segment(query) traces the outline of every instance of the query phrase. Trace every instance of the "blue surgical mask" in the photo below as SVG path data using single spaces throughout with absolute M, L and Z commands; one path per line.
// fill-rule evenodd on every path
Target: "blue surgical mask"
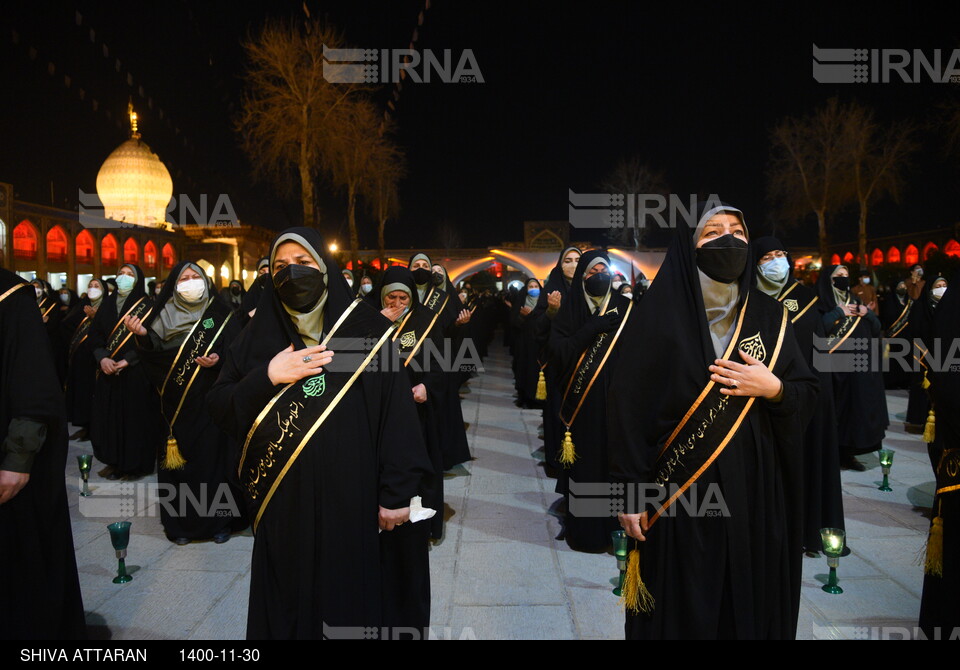
M 538 288 L 530 288 L 532 289 L 528 289 L 527 294 L 532 297 L 539 297 L 540 293 L 540 289 Z
M 786 278 L 790 269 L 790 265 L 785 257 L 779 257 L 760 265 L 758 269 L 763 276 L 767 279 L 775 282 L 779 282 Z
M 134 286 L 136 282 L 136 278 L 129 275 L 118 275 L 115 279 L 118 288 L 118 292 L 122 295 L 128 294 Z

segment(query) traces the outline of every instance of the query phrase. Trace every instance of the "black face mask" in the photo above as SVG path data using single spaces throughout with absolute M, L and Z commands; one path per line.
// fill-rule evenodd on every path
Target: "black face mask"
M 907 292 L 905 288 L 900 287 L 896 289 L 896 294 L 900 297 L 901 297 L 905 296 Z
M 727 234 L 709 242 L 696 249 L 696 262 L 699 269 L 710 278 L 716 281 L 728 284 L 737 280 L 743 273 L 746 266 L 748 247 L 747 242 L 731 234 Z
M 442 286 L 445 282 L 445 278 L 443 274 L 438 272 L 433 272 L 431 275 L 431 279 L 434 286 Z
M 832 282 L 835 288 L 840 291 L 844 292 L 848 291 L 850 286 L 849 277 L 845 276 L 838 276 L 832 278 Z
M 308 266 L 295 264 L 286 266 L 274 276 L 274 285 L 280 299 L 285 305 L 298 312 L 306 312 L 316 305 L 324 293 L 325 287 L 324 275 L 318 269 Z
M 598 297 L 605 296 L 611 285 L 611 276 L 607 273 L 598 273 L 589 277 L 584 280 L 584 286 L 588 294 L 594 297 Z
M 230 292 L 234 295 L 239 295 L 240 293 L 240 287 L 239 287 L 235 285 L 230 287 Z
M 431 270 L 424 268 L 418 268 L 412 271 L 415 283 L 419 286 L 426 285 L 431 281 L 432 275 Z

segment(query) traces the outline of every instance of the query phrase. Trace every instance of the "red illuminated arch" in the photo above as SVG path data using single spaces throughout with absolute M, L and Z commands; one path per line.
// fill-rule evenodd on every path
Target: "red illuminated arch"
M 872 252 L 871 265 L 876 266 L 884 264 L 885 258 L 884 254 L 881 249 L 877 248 Z
M 38 236 L 36 228 L 28 220 L 24 220 L 13 229 L 13 239 L 14 257 L 19 259 L 32 260 L 36 260 L 37 256 L 38 242 Z
M 925 262 L 927 260 L 939 249 L 937 245 L 932 242 L 928 242 L 924 247 L 922 257 Z
M 162 258 L 164 269 L 172 269 L 176 262 L 176 255 L 171 243 L 164 244 L 162 251 Z
M 131 237 L 126 240 L 124 244 L 124 262 L 128 263 L 139 264 L 139 246 L 135 239 Z
M 854 255 L 850 252 L 848 252 L 844 255 L 843 260 L 844 264 L 849 264 L 853 263 L 855 259 Z
M 948 256 L 955 257 L 960 257 L 960 243 L 956 240 L 951 240 L 944 246 L 944 251 Z
M 906 249 L 904 255 L 904 262 L 908 265 L 916 265 L 919 261 L 919 251 L 916 246 L 911 244 Z
M 75 241 L 76 255 L 76 259 L 78 263 L 87 264 L 93 264 L 94 258 L 94 252 L 95 242 L 91 233 L 86 230 L 82 230 L 77 236 Z
M 101 243 L 101 261 L 107 265 L 116 265 L 118 258 L 118 244 L 116 238 L 111 234 L 107 234 L 103 239 Z
M 895 246 L 891 246 L 887 253 L 887 262 L 892 264 L 901 262 L 901 254 L 899 249 Z
M 841 259 L 839 255 L 837 254 L 833 254 L 831 258 L 831 265 L 840 265 L 841 263 Z
M 47 260 L 53 262 L 66 262 L 68 254 L 68 240 L 67 235 L 63 228 L 59 225 L 50 229 L 46 236 L 46 248 Z
M 158 253 L 155 244 L 151 241 L 147 241 L 144 247 L 144 265 L 148 268 L 155 268 L 157 264 Z

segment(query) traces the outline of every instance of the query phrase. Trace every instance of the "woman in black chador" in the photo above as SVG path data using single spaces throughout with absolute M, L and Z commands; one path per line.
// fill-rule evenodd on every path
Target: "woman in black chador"
M 511 322 L 516 332 L 514 351 L 514 361 L 515 387 L 518 393 L 517 406 L 527 409 L 542 409 L 543 402 L 537 399 L 537 386 L 540 369 L 538 362 L 540 352 L 537 340 L 539 319 L 544 315 L 546 301 L 544 297 L 544 307 L 538 309 L 542 288 L 540 281 L 535 278 L 529 278 L 518 296 L 517 303 L 512 311 Z
M 832 371 L 841 460 L 841 467 L 861 471 L 866 469 L 854 456 L 880 450 L 889 422 L 882 370 L 869 369 L 853 371 Z M 880 337 L 881 327 L 879 319 L 872 310 L 863 305 L 850 290 L 849 273 L 845 266 L 823 266 L 818 282 L 818 304 L 826 337 L 823 348 L 827 351 L 826 358 L 837 352 L 844 352 L 836 359 L 840 368 L 851 358 L 857 344 L 862 344 L 865 339 Z
M 140 358 L 132 335 L 123 325 L 124 316 L 131 316 L 144 319 L 152 313 L 154 302 L 145 292 L 144 275 L 138 265 L 126 264 L 118 269 L 116 291 L 103 299 L 91 326 L 89 340 L 99 369 L 94 386 L 94 401 L 90 433 L 96 459 L 107 465 L 99 474 L 112 480 L 121 477 L 135 478 L 153 472 L 160 447 L 167 434 L 161 413 L 157 393 L 140 363 Z
M 232 531 L 246 526 L 238 489 L 230 484 L 235 481 L 237 449 L 234 442 L 214 424 L 206 407 L 206 394 L 217 378 L 222 364 L 221 357 L 240 331 L 239 314 L 224 302 L 215 298 L 212 285 L 199 265 L 183 262 L 174 267 L 164 283 L 152 313 L 144 320 L 128 316 L 124 325 L 134 335 L 144 368 L 160 395 L 162 410 L 168 431 L 167 446 L 161 457 L 158 482 L 173 489 L 174 495 L 169 504 L 160 506 L 162 524 L 168 538 L 181 546 L 195 540 L 213 539 L 217 543 L 227 542 Z
M 4 575 L 0 591 L 0 640 L 16 640 L 19 646 L 27 647 L 25 640 L 61 640 L 86 638 L 84 612 L 79 583 L 64 476 L 68 446 L 63 396 L 51 357 L 45 345 L 42 318 L 37 313 L 35 289 L 10 271 L 0 269 L 0 574 Z
M 928 639 L 955 639 L 960 629 L 960 371 L 953 365 L 945 365 L 928 373 L 930 384 L 929 391 L 935 415 L 935 439 L 929 446 L 932 458 L 935 454 L 936 492 L 933 508 L 933 517 L 925 564 L 925 574 L 920 609 L 919 624 Z M 947 352 L 960 338 L 960 292 L 957 288 L 960 279 L 960 275 L 954 277 L 948 290 L 943 293 L 935 312 L 931 335 L 940 340 L 942 351 Z
M 569 492 L 575 494 L 577 485 L 597 485 L 611 482 L 609 468 L 609 445 L 606 420 L 606 399 L 613 375 L 628 340 L 622 337 L 623 326 L 633 317 L 634 303 L 612 290 L 610 262 L 605 252 L 591 249 L 581 256 L 568 293 L 554 320 L 549 342 L 550 355 L 557 364 L 560 398 L 559 418 L 564 435 L 559 460 L 565 471 Z M 618 528 L 616 517 L 586 513 L 568 499 L 564 525 L 564 536 L 571 549 L 589 552 L 605 551 L 611 544 L 610 532 Z
M 905 428 L 907 432 L 922 434 L 926 423 L 931 404 L 924 382 L 926 378 L 925 372 L 929 366 L 928 356 L 932 346 L 935 316 L 941 297 L 945 294 L 947 282 L 944 277 L 938 276 L 931 282 L 926 282 L 920 290 L 920 296 L 911 309 L 909 331 L 913 343 L 912 352 L 915 370 L 911 372 L 908 403 L 905 420 Z M 932 466 L 937 467 L 934 460 Z
M 822 342 L 824 337 L 823 325 L 817 305 L 819 298 L 815 291 L 797 281 L 792 275 L 793 261 L 787 249 L 776 237 L 762 237 L 751 242 L 757 289 L 780 301 L 788 312 L 797 340 L 808 366 L 817 376 L 821 388 L 816 410 L 808 426 L 804 442 L 804 511 L 803 544 L 807 552 L 816 553 L 821 550 L 820 528 L 845 528 L 840 476 L 839 451 L 831 372 L 827 370 L 816 370 L 813 359 L 816 342 Z
M 634 541 L 628 563 L 626 637 L 656 639 L 767 638 L 794 639 L 799 608 L 802 548 L 801 532 L 804 431 L 816 404 L 817 382 L 804 360 L 785 309 L 777 301 L 753 288 L 746 227 L 740 211 L 716 201 L 699 205 L 697 226 L 679 228 L 658 274 L 623 336 L 628 343 L 618 361 L 608 408 L 614 477 L 637 487 L 628 487 L 622 524 Z
M 68 368 L 65 389 L 68 421 L 79 429 L 70 438 L 82 441 L 89 440 L 89 428 L 91 419 L 94 388 L 98 367 L 93 355 L 90 337 L 90 331 L 94 317 L 106 295 L 105 286 L 101 279 L 94 278 L 89 281 L 85 295 L 64 319 L 62 331 L 68 343 Z
M 403 625 L 395 594 L 404 587 L 381 566 L 394 564 L 383 558 L 379 531 L 388 532 L 409 520 L 411 499 L 419 494 L 423 477 L 432 473 L 408 379 L 390 339 L 395 326 L 371 305 L 355 299 L 317 231 L 296 227 L 281 233 L 270 248 L 272 282 L 267 284 L 254 317 L 228 350 L 220 376 L 207 397 L 215 422 L 242 444 L 239 477 L 255 532 L 247 632 L 249 638 L 311 638 L 347 636 L 359 626 Z

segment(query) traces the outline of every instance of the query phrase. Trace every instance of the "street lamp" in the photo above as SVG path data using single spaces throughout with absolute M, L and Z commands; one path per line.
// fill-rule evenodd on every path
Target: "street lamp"
M 338 245 L 334 242 L 329 245 L 329 251 L 332 253 L 336 253 L 338 250 Z

